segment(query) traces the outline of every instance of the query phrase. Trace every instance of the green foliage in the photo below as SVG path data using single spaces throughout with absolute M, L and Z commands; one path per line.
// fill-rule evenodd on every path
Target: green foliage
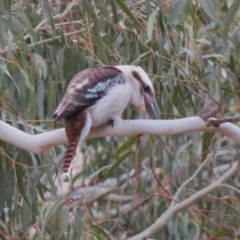
M 221 106 L 221 115 L 229 116 L 239 113 L 239 92 L 240 79 L 239 62 L 240 46 L 239 9 L 240 1 L 205 0 L 195 1 L 180 0 L 146 1 L 103 0 L 99 1 L 37 1 L 33 0 L 15 1 L 3 0 L 0 4 L 0 119 L 30 134 L 35 134 L 62 127 L 62 123 L 54 124 L 51 118 L 55 108 L 61 99 L 70 80 L 78 72 L 90 66 L 98 64 L 133 64 L 142 66 L 153 80 L 156 93 L 157 107 L 163 119 L 183 118 L 199 114 L 214 106 Z M 81 172 L 73 182 L 72 188 L 65 190 L 66 186 L 58 182 L 57 175 L 65 150 L 64 146 L 55 147 L 43 154 L 32 154 L 0 141 L 0 239 L 106 239 L 109 234 L 112 239 L 124 239 L 140 232 L 149 226 L 168 209 L 171 199 L 180 185 L 194 173 L 206 156 L 207 151 L 216 153 L 207 166 L 182 192 L 180 200 L 185 199 L 197 191 L 208 185 L 219 176 L 218 170 L 226 163 L 237 160 L 239 156 L 238 146 L 224 138 L 218 138 L 211 134 L 187 133 L 182 135 L 159 137 L 124 138 L 98 139 L 88 140 L 81 150 L 84 156 L 79 158 Z M 167 223 L 164 229 L 153 234 L 154 239 L 239 238 L 240 211 L 239 193 L 232 189 L 223 187 L 177 215 Z M 124 113 L 124 119 L 137 118 L 138 114 L 130 107 Z M 233 187 L 239 189 L 239 181 L 236 175 L 227 183 Z M 78 194 L 77 189 L 86 187 L 89 194 L 88 199 L 83 192 Z M 148 199 L 140 206 L 133 208 L 134 204 Z M 152 193 L 160 194 L 154 197 L 150 197 Z M 163 185 L 169 195 L 161 189 Z M 115 201 L 110 197 L 117 194 Z M 117 217 L 119 223 L 114 226 Z

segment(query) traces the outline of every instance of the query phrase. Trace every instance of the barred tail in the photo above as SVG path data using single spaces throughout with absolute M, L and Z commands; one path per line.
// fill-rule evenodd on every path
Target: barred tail
M 69 178 L 73 160 L 76 154 L 76 150 L 81 134 L 85 124 L 86 119 L 86 115 L 82 112 L 73 115 L 70 117 L 66 119 L 66 124 L 65 129 L 66 135 L 68 139 L 67 149 L 64 158 L 63 164 L 62 166 L 61 179 L 67 182 Z
M 65 154 L 63 164 L 62 166 L 61 179 L 65 181 L 69 181 L 68 180 L 72 166 L 73 160 L 76 154 L 76 150 L 80 136 L 79 134 L 78 137 L 76 137 L 74 141 L 69 142 L 67 146 L 67 150 Z

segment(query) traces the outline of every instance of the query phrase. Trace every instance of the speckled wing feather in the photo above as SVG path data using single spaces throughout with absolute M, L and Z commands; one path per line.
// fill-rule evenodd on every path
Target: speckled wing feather
M 56 110 L 53 117 L 57 121 L 63 119 L 61 118 L 66 118 L 77 112 L 79 112 L 94 104 L 99 100 L 105 96 L 109 88 L 110 88 L 118 84 L 121 84 L 127 82 L 122 72 L 118 69 L 114 67 L 108 66 L 97 66 L 95 67 L 89 68 L 81 72 L 74 76 L 70 83 L 62 100 Z

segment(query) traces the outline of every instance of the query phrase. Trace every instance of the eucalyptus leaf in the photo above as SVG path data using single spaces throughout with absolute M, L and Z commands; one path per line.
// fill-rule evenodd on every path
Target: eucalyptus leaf
M 11 79 L 15 86 L 19 93 L 19 88 L 17 84 L 9 72 L 7 67 L 5 63 L 2 61 L 0 61 L 0 67 L 3 72 L 4 73 Z
M 223 26 L 223 22 L 221 21 L 217 15 L 215 10 L 213 6 L 213 1 L 204 0 L 200 0 L 200 3 L 204 11 L 207 15 L 208 17 L 212 19 L 214 23 L 219 25 L 222 26 Z
M 182 14 L 183 14 L 183 10 L 186 5 L 188 2 L 188 0 L 177 0 L 168 18 L 167 23 L 168 24 L 172 24 L 175 20 L 177 18 Z
M 240 0 L 237 0 L 233 2 L 231 6 L 228 10 L 223 23 L 223 29 L 222 33 L 223 41 L 227 41 L 228 35 L 229 27 L 233 20 L 239 8 L 240 4 Z
M 41 0 L 42 8 L 45 18 L 47 19 L 50 24 L 52 30 L 52 34 L 54 37 L 55 33 L 55 26 L 54 21 L 52 16 L 52 12 L 49 4 L 49 1 L 45 0 Z
M 127 6 L 124 1 L 120 0 L 116 0 L 116 1 L 120 7 L 129 17 L 134 23 L 135 24 L 137 28 L 141 28 L 141 26 L 138 21 L 132 13 L 131 11 Z
M 20 70 L 25 80 L 25 83 L 28 89 L 29 88 L 33 93 L 34 89 L 34 88 L 31 84 L 29 80 L 29 76 L 21 67 Z
M 154 25 L 154 24 L 156 20 L 156 15 L 158 11 L 158 9 L 157 9 L 153 11 L 150 15 L 148 19 L 147 30 L 147 34 L 148 38 L 147 42 L 150 41 L 151 41 L 153 33 Z
M 26 1 L 1 0 L 0 7 L 0 124 L 8 127 L 0 129 L 0 138 L 28 142 L 29 152 L 2 140 L 0 142 L 0 239 L 78 239 L 125 239 L 136 238 L 146 230 L 155 226 L 148 239 L 192 239 L 215 238 L 238 239 L 240 222 L 239 211 L 239 175 L 234 174 L 219 185 L 219 181 L 239 158 L 239 145 L 231 139 L 235 132 L 230 132 L 225 136 L 197 131 L 198 126 L 193 123 L 189 132 L 184 132 L 187 123 L 217 106 L 222 110 L 213 117 L 227 118 L 240 115 L 239 98 L 240 74 L 239 61 L 240 45 L 239 0 L 219 1 L 215 0 L 127 1 L 122 0 L 42 1 L 30 0 Z M 150 137 L 146 134 L 133 137 L 131 131 L 124 136 L 107 136 L 85 140 L 78 149 L 82 153 L 76 155 L 73 166 L 73 176 L 69 183 L 62 182 L 58 174 L 66 149 L 63 139 L 57 139 L 62 145 L 55 146 L 54 136 L 64 133 L 65 121 L 55 123 L 51 118 L 56 106 L 60 103 L 71 80 L 78 72 L 98 64 L 115 65 L 136 65 L 142 67 L 154 84 L 156 109 L 160 110 L 160 120 L 140 119 L 138 107 L 128 106 L 122 114 L 123 124 L 125 119 L 138 128 L 142 121 L 148 121 L 156 128 L 156 132 L 167 126 L 166 135 Z M 239 128 L 239 122 L 222 124 L 218 129 Z M 199 196 L 211 186 L 219 186 L 215 190 Z M 3 135 L 8 128 L 16 128 L 7 136 Z M 232 231 L 219 231 L 218 226 L 222 226 Z M 185 206 L 176 212 L 172 211 L 178 205 Z M 18 137 L 25 134 L 30 134 L 24 140 Z M 134 87 L 132 91 L 142 91 L 141 87 Z M 207 157 L 208 161 L 205 166 L 200 166 Z M 169 213 L 167 221 L 161 221 Z M 193 208 L 199 211 L 186 211 Z M 213 130 L 212 125 L 208 130 Z

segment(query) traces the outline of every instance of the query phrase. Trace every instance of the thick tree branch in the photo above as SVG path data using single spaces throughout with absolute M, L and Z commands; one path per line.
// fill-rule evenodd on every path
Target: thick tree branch
M 222 134 L 227 136 L 240 145 L 240 128 L 230 123 L 222 123 L 219 127 L 207 126 L 205 121 L 199 117 L 190 117 L 188 118 L 169 120 L 147 120 L 143 119 L 137 120 L 121 120 L 115 123 L 113 127 L 109 125 L 105 127 L 96 129 L 92 129 L 87 138 L 92 138 L 110 136 L 131 136 L 143 134 L 162 135 L 172 135 L 190 132 L 213 132 Z M 66 139 L 64 128 L 42 133 L 34 135 L 29 134 L 19 130 L 0 120 L 0 139 L 32 153 L 41 153 L 47 151 L 52 147 L 67 143 L 67 137 Z

